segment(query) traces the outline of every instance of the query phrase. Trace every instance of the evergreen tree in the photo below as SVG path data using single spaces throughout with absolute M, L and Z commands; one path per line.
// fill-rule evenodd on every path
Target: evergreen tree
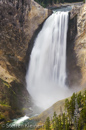
M 81 111 L 80 116 L 83 121 L 83 124 L 86 124 L 86 106 L 83 106 L 82 110 Z
M 57 130 L 62 130 L 62 125 L 61 116 L 60 114 L 58 118 L 59 124 L 58 128 L 60 128 Z
M 82 98 L 81 91 L 77 96 L 77 102 L 80 109 L 82 106 Z
M 65 102 L 65 111 L 67 109 L 68 114 L 69 112 L 69 108 L 70 104 L 68 99 L 66 99 Z
M 62 118 L 63 130 L 66 130 L 65 126 L 66 122 L 66 117 L 64 112 Z
M 70 101 L 70 113 L 72 117 L 74 116 L 75 104 L 76 94 L 74 92 L 73 94 Z
M 86 130 L 86 90 L 82 96 L 81 92 L 78 94 L 73 93 L 72 97 L 70 97 L 72 98 L 68 100 L 67 98 L 65 101 L 65 110 L 68 112 L 63 113 L 62 110 L 61 106 L 60 109 L 60 114 L 58 117 L 55 111 L 54 113 L 51 126 L 53 127 L 51 129 L 50 125 L 50 121 L 49 116 L 46 120 L 45 125 L 45 129 L 48 130 L 73 130 L 71 129 L 76 130 Z
M 54 112 L 53 121 L 52 119 L 53 130 L 59 130 L 58 127 L 58 122 L 59 124 L 58 118 L 56 112 Z
M 34 0 L 43 6 L 45 7 L 49 5 L 52 5 L 57 3 L 60 4 L 58 3 L 70 2 L 70 3 L 73 2 L 77 2 L 82 1 L 84 0 Z M 85 2 L 85 0 L 83 1 Z
M 66 122 L 65 126 L 65 130 L 69 130 L 69 126 L 68 117 L 66 117 L 65 124 Z
M 83 98 L 83 102 L 82 100 L 84 107 L 86 104 L 86 90 L 85 90 Z
M 82 130 L 82 121 L 81 116 L 78 121 L 78 130 Z
M 48 116 L 45 123 L 45 129 L 47 130 L 51 130 L 50 125 L 50 118 Z

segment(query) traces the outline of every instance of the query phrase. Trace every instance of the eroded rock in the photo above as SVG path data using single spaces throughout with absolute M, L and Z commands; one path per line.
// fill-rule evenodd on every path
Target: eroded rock
M 80 13 L 78 14 L 77 21 L 77 37 L 75 43 L 75 50 L 77 57 L 77 63 L 80 68 L 81 68 L 82 76 L 82 81 L 81 79 L 83 85 L 84 84 L 85 86 L 86 82 L 86 5 L 85 3 L 81 9 L 80 8 Z
M 0 3 L 0 70 L 1 68 L 0 75 L 0 89 L 2 89 L 0 96 L 0 104 L 2 104 L 2 105 L 7 103 L 8 106 L 10 106 L 10 113 L 13 109 L 13 114 L 9 115 L 10 114 L 5 115 L 8 117 L 5 119 L 9 119 L 12 118 L 19 113 L 19 116 L 28 112 L 28 114 L 31 114 L 31 110 L 28 109 L 31 107 L 32 101 L 31 103 L 31 98 L 26 89 L 25 85 L 26 65 L 26 57 L 27 53 L 26 53 L 29 48 L 28 49 L 28 45 L 35 31 L 39 26 L 39 25 L 43 23 L 44 20 L 48 17 L 49 13 L 50 12 L 46 9 L 45 9 L 32 0 L 33 1 L 27 0 L 1 0 Z M 8 108 L 7 106 L 4 112 L 2 108 L 1 111 L 4 116 L 5 111 L 6 112 Z M 5 91 L 6 93 L 4 96 Z M 0 107 L 3 108 L 3 107 L 4 106 Z M 4 86 L 5 84 L 5 88 Z M 17 113 L 16 111 L 17 109 Z

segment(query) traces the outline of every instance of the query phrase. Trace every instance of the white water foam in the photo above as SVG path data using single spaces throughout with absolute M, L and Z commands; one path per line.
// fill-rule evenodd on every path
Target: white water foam
M 27 120 L 29 119 L 29 117 L 25 115 L 25 116 L 18 119 L 15 119 L 12 123 L 8 124 L 7 123 L 7 128 L 20 128 L 24 126 L 20 123 L 22 123 Z

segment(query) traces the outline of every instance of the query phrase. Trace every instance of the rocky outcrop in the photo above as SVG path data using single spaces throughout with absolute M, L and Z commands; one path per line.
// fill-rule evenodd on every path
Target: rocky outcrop
M 71 11 L 70 12 L 70 19 L 73 19 L 76 15 L 77 17 L 77 15 L 80 11 L 80 9 L 83 4 L 82 3 L 80 4 L 78 6 L 78 4 L 74 6 L 75 5 L 71 5 L 73 6 Z
M 13 109 L 13 113 L 15 113 L 8 117 L 13 119 L 14 115 L 18 115 L 16 112 L 16 110 L 21 114 L 28 111 L 28 114 L 32 112 L 29 108 L 30 107 L 31 107 L 31 99 L 26 89 L 25 84 L 26 64 L 26 56 L 27 58 L 29 57 L 27 54 L 27 50 L 29 50 L 32 48 L 28 48 L 28 45 L 34 33 L 39 26 L 39 25 L 43 23 L 44 20 L 48 17 L 49 13 L 49 11 L 48 10 L 43 8 L 35 2 L 32 0 L 33 1 L 27 0 L 1 0 L 0 3 L 0 89 L 2 90 L 0 93 L 0 108 L 3 108 L 5 104 L 6 105 L 10 107 L 10 113 Z M 7 107 L 6 106 L 7 109 L 0 109 L 3 115 L 7 110 L 9 108 Z
M 84 4 L 80 10 L 79 14 L 78 12 L 77 23 L 77 37 L 75 43 L 75 50 L 77 57 L 77 65 L 81 68 L 82 76 L 82 84 L 84 84 L 85 86 L 86 82 L 86 4 Z
M 32 0 L 31 3 L 31 9 L 28 16 L 29 17 L 28 21 L 29 21 L 28 27 L 29 25 L 29 30 L 25 31 L 29 34 L 30 39 L 31 38 L 34 32 L 39 26 L 42 22 L 43 24 L 43 22 L 49 15 L 49 10 L 45 9 L 41 6 Z
M 0 36 L 0 40 L 1 38 L 0 45 L 0 51 L 1 57 L 0 55 L 1 61 L 0 59 L 1 66 L 7 70 L 8 70 L 10 74 L 18 79 L 23 83 L 25 74 L 25 59 L 28 46 L 28 44 L 34 33 L 34 32 L 38 27 L 48 16 L 48 10 L 43 8 L 35 2 L 33 0 L 29 6 L 28 0 L 16 1 L 16 0 L 13 2 L 9 2 L 9 0 L 2 2 L 0 6 L 0 22 L 1 20 L 0 27 L 0 31 L 1 29 Z
M 83 87 L 86 83 L 86 59 L 85 61 L 86 57 L 86 4 L 81 5 L 83 6 L 74 6 L 71 12 L 70 11 L 69 27 L 68 31 L 67 46 L 67 78 L 68 76 L 67 80 L 67 84 L 70 86 L 81 86 Z
M 72 10 L 70 11 L 69 20 L 68 30 L 67 41 L 67 83 L 69 87 L 74 87 L 78 86 L 77 87 L 81 85 L 81 79 L 80 81 L 81 77 L 81 71 L 79 66 L 77 66 L 77 57 L 74 49 L 75 45 L 75 42 L 77 34 L 77 16 L 80 10 L 81 6 L 74 6 Z
M 26 52 L 28 41 L 26 42 L 25 36 L 26 38 L 26 36 L 23 30 L 23 27 L 26 19 L 25 18 L 25 17 L 30 10 L 29 3 L 25 3 L 28 1 L 21 1 L 23 2 L 17 1 L 15 0 L 14 2 L 8 1 L 10 0 L 4 0 L 0 5 L 0 37 L 0 65 L 10 73 L 10 75 L 14 77 L 20 81 L 20 82 L 25 83 L 23 82 L 24 80 L 25 71 L 24 62 L 25 62 L 24 58 L 26 54 Z M 7 76 L 6 78 L 8 78 Z M 26 11 L 27 10 L 29 11 Z
M 86 32 L 86 4 L 84 4 L 80 10 L 78 14 L 77 21 L 77 37 L 81 35 L 83 32 Z

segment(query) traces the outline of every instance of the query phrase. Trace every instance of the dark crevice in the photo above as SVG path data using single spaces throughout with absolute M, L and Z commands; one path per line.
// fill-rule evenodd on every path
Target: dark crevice
M 70 13 L 69 15 L 69 22 L 68 27 L 67 42 L 67 80 L 66 81 L 68 82 L 66 82 L 69 87 L 76 85 L 80 84 L 79 83 L 79 79 L 81 78 L 81 74 L 80 69 L 77 65 L 77 59 L 76 54 L 74 50 L 75 45 L 75 41 L 77 33 L 77 14 L 74 18 L 70 19 Z

